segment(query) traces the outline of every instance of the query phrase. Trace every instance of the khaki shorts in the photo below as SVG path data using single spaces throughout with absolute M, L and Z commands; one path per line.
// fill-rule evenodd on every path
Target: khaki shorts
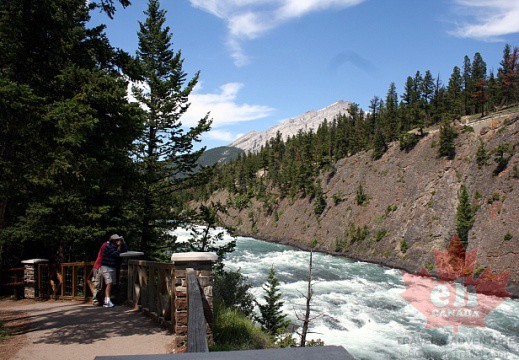
M 114 286 L 117 282 L 116 275 L 116 270 L 113 268 L 106 266 L 101 266 L 101 271 L 106 284 L 114 284 Z

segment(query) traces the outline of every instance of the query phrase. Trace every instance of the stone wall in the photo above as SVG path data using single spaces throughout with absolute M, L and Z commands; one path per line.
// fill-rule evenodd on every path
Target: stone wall
M 25 268 L 24 273 L 24 298 L 34 299 L 39 297 L 38 288 L 38 265 L 43 263 L 47 263 L 49 261 L 46 259 L 31 259 L 22 261 L 22 265 L 23 263 Z
M 187 348 L 188 316 L 188 300 L 187 277 L 187 268 L 194 268 L 201 290 L 205 317 L 207 325 L 208 344 L 212 344 L 213 340 L 212 334 L 213 316 L 213 273 L 212 268 L 214 261 L 216 261 L 216 254 L 208 253 L 183 253 L 173 255 L 172 260 L 174 264 L 175 305 L 175 332 L 176 334 L 175 345 L 177 352 L 185 352 Z

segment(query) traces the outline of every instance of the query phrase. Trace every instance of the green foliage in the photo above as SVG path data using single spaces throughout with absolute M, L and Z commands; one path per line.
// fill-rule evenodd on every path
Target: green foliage
M 450 160 L 454 159 L 456 152 L 454 141 L 457 135 L 455 131 L 451 126 L 451 125 L 444 121 L 440 128 L 438 153 L 440 157 L 445 157 Z
M 519 179 L 519 167 L 518 165 L 514 165 L 512 174 L 513 178 L 518 179 Z
M 479 169 L 480 168 L 485 165 L 487 165 L 487 160 L 488 162 L 489 157 L 485 148 L 485 144 L 481 139 L 479 144 L 478 149 L 476 153 L 476 161 L 478 165 Z
M 189 225 L 185 225 L 190 229 L 191 237 L 187 242 L 179 244 L 168 244 L 167 248 L 172 248 L 178 252 L 187 252 L 191 251 L 200 252 L 215 252 L 219 258 L 213 267 L 216 272 L 223 270 L 223 262 L 225 255 L 234 251 L 236 244 L 236 238 L 226 242 L 222 241 L 225 233 L 224 231 L 216 231 L 221 222 L 219 214 L 227 214 L 226 208 L 220 203 L 211 202 L 209 205 L 200 205 L 197 212 L 193 212 L 188 216 L 194 222 Z
M 88 260 L 94 256 L 101 242 L 112 232 L 133 233 L 136 212 L 131 201 L 133 189 L 138 180 L 129 154 L 140 132 L 141 113 L 138 107 L 129 104 L 126 98 L 127 83 L 122 73 L 130 74 L 129 56 L 112 48 L 103 32 L 103 27 L 88 28 L 89 14 L 85 1 L 76 0 L 20 1 L 8 0 L 0 2 L 0 95 L 0 189 L 0 257 L 2 266 L 13 265 L 22 258 L 43 257 L 53 260 Z M 128 238 L 130 244 L 134 239 L 131 234 Z
M 215 351 L 249 350 L 273 348 L 274 344 L 270 335 L 266 333 L 250 319 L 241 312 L 235 309 L 229 308 L 215 303 L 215 316 L 213 330 L 213 334 L 215 343 L 210 350 Z
M 180 120 L 189 107 L 188 97 L 198 81 L 198 73 L 186 83 L 187 74 L 183 71 L 183 61 L 180 51 L 172 50 L 172 35 L 168 26 L 165 26 L 166 18 L 166 10 L 161 10 L 158 0 L 149 0 L 148 8 L 145 12 L 147 17 L 144 23 L 139 22 L 140 28 L 138 35 L 139 40 L 137 58 L 141 71 L 142 86 L 133 86 L 132 91 L 136 99 L 146 107 L 144 119 L 144 131 L 138 142 L 136 155 L 142 178 L 139 209 L 141 228 L 140 249 L 151 256 L 155 255 L 157 248 L 170 239 L 168 230 L 177 224 L 172 222 L 171 205 L 175 191 L 181 190 L 186 176 L 190 175 L 197 166 L 197 161 L 205 149 L 192 151 L 193 143 L 199 141 L 202 133 L 209 130 L 210 122 L 207 116 L 199 120 L 197 124 L 186 131 L 181 126 Z
M 510 241 L 512 238 L 513 237 L 511 233 L 509 232 L 507 232 L 504 236 L 504 241 Z
M 314 213 L 318 216 L 322 214 L 326 208 L 327 204 L 326 200 L 321 187 L 319 185 L 317 186 L 316 187 L 316 194 L 314 200 Z
M 349 243 L 351 244 L 364 241 L 368 236 L 369 234 L 369 229 L 366 225 L 362 227 L 360 226 L 355 226 L 354 223 L 350 223 L 350 226 L 348 230 Z
M 387 150 L 388 148 L 386 141 L 381 131 L 377 131 L 375 135 L 375 138 L 373 143 L 373 147 L 372 160 L 376 160 L 380 159 Z
M 388 231 L 384 229 L 385 230 L 382 230 L 378 231 L 376 235 L 375 234 L 375 239 L 377 242 L 381 240 L 383 238 L 388 234 Z
M 254 308 L 254 298 L 250 291 L 252 286 L 243 275 L 238 272 L 221 270 L 223 271 L 215 272 L 213 293 L 215 305 L 217 303 L 219 308 L 236 309 L 248 317 L 252 317 Z
M 361 205 L 365 204 L 368 199 L 368 197 L 365 192 L 362 184 L 359 184 L 358 188 L 357 188 L 355 200 L 356 200 L 357 205 L 361 206 Z
M 420 138 L 417 134 L 413 133 L 402 133 L 399 138 L 399 146 L 401 151 L 410 152 L 418 143 L 420 139 Z
M 408 246 L 406 241 L 405 239 L 401 239 L 400 245 L 400 249 L 403 254 L 407 254 L 406 253 L 408 249 Z
M 468 234 L 474 223 L 474 217 L 476 208 L 473 207 L 470 202 L 470 197 L 467 190 L 466 186 L 462 185 L 458 194 L 458 204 L 456 214 L 456 227 L 457 233 L 462 244 L 467 248 L 469 239 Z
M 9 333 L 4 324 L 1 320 L 0 322 L 0 340 L 3 340 L 8 338 L 9 337 Z
M 497 165 L 493 172 L 493 175 L 496 176 L 498 175 L 507 168 L 508 164 L 509 161 L 513 154 L 513 152 L 511 148 L 508 144 L 504 144 L 497 147 L 497 148 L 493 150 L 494 157 L 494 161 L 495 161 Z
M 385 211 L 385 215 L 386 217 L 390 215 L 392 211 L 393 212 L 396 211 L 398 208 L 399 207 L 395 204 L 391 205 L 391 204 L 387 206 Z
M 256 317 L 256 320 L 261 324 L 262 329 L 273 336 L 280 334 L 287 328 L 290 323 L 286 318 L 287 315 L 282 313 L 281 309 L 284 303 L 281 299 L 282 295 L 279 289 L 280 284 L 275 272 L 273 265 L 269 272 L 266 282 L 263 287 L 265 294 L 263 297 L 264 304 L 257 302 L 260 312 L 260 316 Z
M 462 133 L 474 133 L 474 128 L 472 126 L 464 125 L 462 128 Z
M 344 197 L 344 195 L 339 190 L 339 192 L 333 195 L 332 198 L 333 201 L 335 206 L 336 206 L 345 200 Z
M 314 339 L 307 341 L 305 346 L 307 347 L 311 347 L 324 346 L 324 341 L 319 338 L 318 339 Z

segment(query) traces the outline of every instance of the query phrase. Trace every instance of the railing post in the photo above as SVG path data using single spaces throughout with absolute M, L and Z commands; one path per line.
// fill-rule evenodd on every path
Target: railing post
M 24 272 L 24 297 L 33 299 L 40 297 L 38 286 L 38 264 L 44 263 L 48 263 L 48 259 L 31 259 L 29 260 L 23 260 L 22 263 L 25 267 Z
M 174 265 L 174 276 L 173 280 L 175 299 L 175 312 L 174 316 L 175 330 L 175 345 L 177 352 L 185 352 L 187 348 L 188 318 L 187 279 L 187 268 L 192 268 L 195 272 L 202 291 L 202 296 L 205 319 L 207 323 L 206 332 L 208 336 L 208 343 L 212 344 L 213 306 L 213 276 L 212 267 L 217 258 L 216 253 L 198 252 L 192 252 L 188 253 L 177 253 L 172 255 L 171 259 Z
M 129 266 L 128 262 L 130 259 L 134 259 L 144 255 L 143 252 L 132 251 L 128 251 L 128 252 L 120 254 L 120 256 L 122 259 L 121 266 L 119 272 L 117 291 L 116 296 L 118 303 L 123 304 L 127 302 L 131 296 L 129 291 L 130 287 L 129 278 Z

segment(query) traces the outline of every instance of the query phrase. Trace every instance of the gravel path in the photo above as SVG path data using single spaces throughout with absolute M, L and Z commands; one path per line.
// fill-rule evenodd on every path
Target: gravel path
M 173 335 L 160 327 L 143 315 L 123 306 L 117 306 L 113 308 L 94 307 L 90 305 L 77 302 L 68 302 L 52 301 L 38 302 L 27 300 L 18 301 L 0 300 L 0 315 L 7 327 L 15 320 L 18 324 L 24 324 L 21 331 L 15 332 L 13 337 L 0 345 L 0 359 L 6 358 L 14 360 L 27 360 L 31 359 L 92 360 L 95 356 L 124 355 L 165 354 L 170 352 Z

